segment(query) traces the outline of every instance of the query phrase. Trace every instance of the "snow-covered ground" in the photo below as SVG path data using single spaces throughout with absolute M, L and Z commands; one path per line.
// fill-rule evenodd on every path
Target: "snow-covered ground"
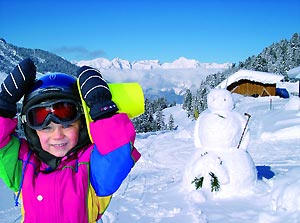
M 138 134 L 135 144 L 143 156 L 115 195 L 103 219 L 103 223 L 153 223 L 157 222 L 168 223 L 201 223 L 205 222 L 214 223 L 234 222 L 239 223 L 277 223 L 281 222 L 288 223 L 300 222 L 300 111 L 299 98 L 283 99 L 277 97 L 247 98 L 235 95 L 236 110 L 242 114 L 247 113 L 252 115 L 249 123 L 250 135 L 250 141 L 248 147 L 248 151 L 257 166 L 262 166 L 259 173 L 265 177 L 258 181 L 253 189 L 254 193 L 241 196 L 236 195 L 228 198 L 208 200 L 202 203 L 196 202 L 183 185 L 183 177 L 185 169 L 196 149 L 194 145 L 194 127 L 195 123 L 187 118 L 185 113 L 179 105 L 165 110 L 165 117 L 169 117 L 169 113 L 173 114 L 178 129 L 174 131 L 168 131 Z M 0 182 L 0 223 L 20 222 L 20 209 L 14 206 L 13 194 Z M 266 171 L 269 166 L 271 171 Z
M 300 216 L 300 201 L 299 197 L 300 191 L 300 155 L 300 141 L 299 110 L 290 110 L 298 107 L 293 101 L 294 106 L 289 106 L 289 99 L 280 99 L 276 97 L 268 98 L 237 98 L 237 110 L 242 113 L 246 112 L 251 114 L 250 127 L 251 138 L 248 150 L 257 166 L 270 166 L 275 176 L 268 180 L 264 178 L 258 182 L 254 195 L 207 201 L 203 203 L 198 203 L 191 199 L 188 193 L 182 190 L 182 180 L 186 164 L 191 160 L 191 156 L 195 151 L 193 140 L 194 123 L 187 119 L 184 112 L 177 107 L 170 108 L 167 112 L 171 112 L 174 116 L 176 122 L 179 126 L 177 131 L 171 132 L 163 132 L 152 134 L 138 134 L 137 145 L 143 155 L 142 159 L 116 195 L 104 218 L 104 222 L 191 222 L 195 223 L 206 222 L 213 222 L 217 223 L 230 222 L 244 223 L 257 222 L 265 223 L 270 222 L 299 222 Z M 270 137 L 261 137 L 268 134 Z M 267 172 L 261 174 L 268 176 Z

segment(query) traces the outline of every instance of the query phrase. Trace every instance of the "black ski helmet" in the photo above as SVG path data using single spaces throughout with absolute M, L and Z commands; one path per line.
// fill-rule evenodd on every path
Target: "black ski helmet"
M 50 166 L 52 170 L 56 169 L 61 159 L 60 157 L 57 157 L 43 150 L 40 143 L 36 130 L 30 128 L 26 123 L 26 119 L 23 119 L 26 115 L 27 110 L 32 106 L 46 101 L 58 99 L 71 99 L 81 103 L 76 81 L 76 78 L 70 75 L 65 74 L 61 73 L 50 73 L 42 76 L 36 79 L 32 87 L 29 91 L 25 93 L 21 113 L 21 120 L 25 135 L 30 147 L 41 160 Z M 79 149 L 86 145 L 90 142 L 84 116 L 84 113 L 81 118 L 82 126 L 76 147 L 69 151 L 67 155 L 74 152 Z

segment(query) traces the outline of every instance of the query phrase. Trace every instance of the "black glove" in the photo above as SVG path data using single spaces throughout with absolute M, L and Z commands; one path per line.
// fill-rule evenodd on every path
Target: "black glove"
M 90 115 L 93 120 L 96 120 L 105 118 L 110 117 L 118 111 L 118 107 L 112 100 L 112 96 L 108 86 L 106 82 L 102 77 L 100 71 L 94 68 L 87 66 L 83 66 L 77 71 L 77 75 L 79 79 L 80 88 L 82 96 L 84 100 L 90 109 Z
M 30 58 L 25 59 L 16 66 L 11 74 L 7 76 L 3 83 L 1 84 L 0 101 L 0 116 L 8 118 L 12 118 L 16 115 L 17 107 L 16 103 L 23 97 L 30 87 L 32 87 L 36 77 L 36 68 L 33 62 Z

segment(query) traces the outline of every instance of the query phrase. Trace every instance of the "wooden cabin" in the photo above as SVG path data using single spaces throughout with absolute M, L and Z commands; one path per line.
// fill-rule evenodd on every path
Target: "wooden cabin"
M 247 96 L 256 96 L 254 97 L 263 96 L 275 96 L 276 94 L 276 84 L 272 83 L 262 83 L 245 79 L 241 79 L 243 80 L 240 80 L 231 84 L 231 85 L 227 87 L 227 90 L 231 92 L 232 93 L 236 93 L 241 94 Z
M 256 97 L 261 96 L 276 96 L 276 83 L 279 83 L 283 78 L 283 76 L 275 74 L 264 72 L 248 70 L 240 70 L 235 73 L 231 75 L 218 86 L 218 87 L 226 89 L 232 93 L 236 93 L 247 96 L 252 96 Z

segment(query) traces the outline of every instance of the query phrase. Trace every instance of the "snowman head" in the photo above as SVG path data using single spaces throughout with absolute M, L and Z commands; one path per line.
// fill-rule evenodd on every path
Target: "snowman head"
M 211 112 L 215 112 L 230 111 L 233 109 L 234 105 L 233 99 L 231 94 L 228 90 L 224 89 L 214 89 L 208 94 L 207 98 L 208 108 Z

